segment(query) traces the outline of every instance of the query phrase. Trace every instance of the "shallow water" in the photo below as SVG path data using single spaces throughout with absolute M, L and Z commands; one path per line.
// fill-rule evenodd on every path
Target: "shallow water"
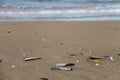
M 120 0 L 1 0 L 0 5 L 0 20 L 3 21 L 15 21 L 28 20 L 26 21 L 33 20 L 50 20 L 57 21 L 55 20 L 69 21 L 80 21 L 103 20 L 120 20 Z

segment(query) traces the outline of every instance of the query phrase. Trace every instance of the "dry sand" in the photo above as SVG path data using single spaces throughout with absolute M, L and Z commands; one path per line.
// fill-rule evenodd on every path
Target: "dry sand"
M 120 22 L 118 21 L 107 21 L 105 22 L 0 22 L 0 58 L 3 62 L 0 62 L 0 80 L 40 80 L 40 78 L 45 77 L 49 79 L 50 80 L 120 80 L 120 56 L 118 55 L 120 52 Z M 73 67 L 72 65 L 73 71 L 65 71 L 51 70 L 50 68 L 55 66 L 56 63 L 68 63 L 66 62 L 71 62 L 76 64 Z M 87 60 L 89 56 L 94 56 L 92 55 L 99 56 L 111 56 L 115 57 L 115 61 L 111 61 L 107 59 L 100 62 L 98 66 L 93 62 L 88 62 Z M 24 60 L 25 57 L 33 57 L 35 56 L 39 56 L 43 59 L 26 62 Z M 67 57 L 71 54 L 76 54 L 80 53 L 81 51 L 84 55 L 79 55 L 72 57 Z M 76 63 L 77 59 L 81 63 Z

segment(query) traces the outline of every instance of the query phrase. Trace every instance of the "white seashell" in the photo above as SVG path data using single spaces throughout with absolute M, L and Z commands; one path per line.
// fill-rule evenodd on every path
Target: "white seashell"
M 56 64 L 56 66 L 66 66 L 68 64 L 66 63 L 60 63 Z
M 95 66 L 99 66 L 98 62 L 97 64 L 96 62 Z
M 115 58 L 111 56 L 109 56 L 109 58 L 111 61 L 115 61 Z
M 61 67 L 52 67 L 51 70 L 58 70 L 67 71 L 71 71 L 72 69 L 73 68 L 69 68 Z
M 59 63 L 55 65 L 59 67 L 66 66 L 74 66 L 76 64 L 72 63 Z
M 17 66 L 13 65 L 12 64 L 12 68 L 15 68 Z
M 76 63 L 80 63 L 79 59 L 78 61 L 77 59 Z

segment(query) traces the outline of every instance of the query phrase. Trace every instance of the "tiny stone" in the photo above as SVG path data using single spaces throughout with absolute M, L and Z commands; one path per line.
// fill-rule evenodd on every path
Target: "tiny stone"
M 11 33 L 11 30 L 8 30 L 8 33 Z
M 79 59 L 78 61 L 77 59 L 76 63 L 80 63 Z
M 1 60 L 0 60 L 1 63 L 3 61 Z
M 97 64 L 96 62 L 95 66 L 99 66 L 98 62 Z
M 17 66 L 13 65 L 12 64 L 12 68 L 15 68 Z
M 63 45 L 63 43 L 60 43 L 60 45 Z

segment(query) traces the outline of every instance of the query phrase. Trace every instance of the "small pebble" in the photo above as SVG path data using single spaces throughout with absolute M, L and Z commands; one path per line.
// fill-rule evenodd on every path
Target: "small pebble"
M 8 30 L 8 33 L 11 33 L 11 30 Z
M 95 66 L 99 66 L 98 62 L 97 64 L 96 62 Z
M 12 64 L 12 68 L 15 68 L 17 66 L 13 65 Z
M 82 48 L 79 48 L 79 50 L 82 50 Z
M 76 63 L 80 63 L 79 59 L 78 61 L 77 59 Z
M 60 45 L 63 45 L 63 43 L 60 43 Z

